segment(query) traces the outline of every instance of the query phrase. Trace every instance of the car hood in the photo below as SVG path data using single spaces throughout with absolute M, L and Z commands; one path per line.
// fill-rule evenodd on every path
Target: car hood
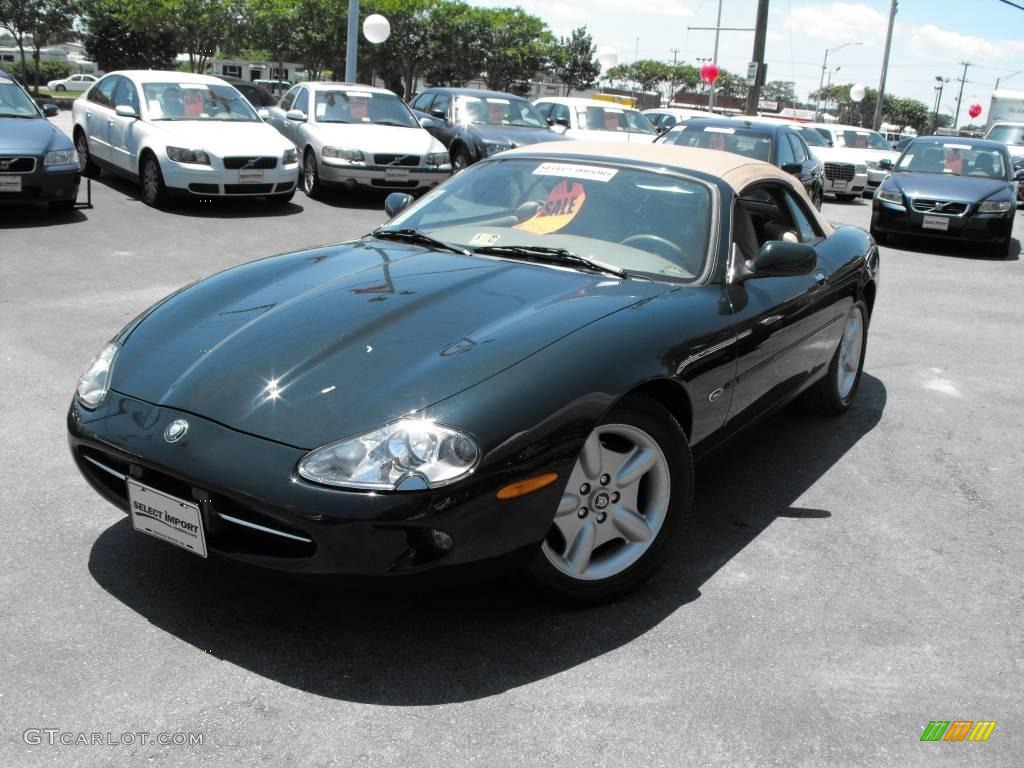
M 891 177 L 906 194 L 912 197 L 919 197 L 973 202 L 981 200 L 1002 189 L 1006 189 L 1010 185 L 1008 181 L 966 176 L 958 176 L 949 174 L 905 173 L 896 173 Z
M 292 144 L 267 123 L 260 122 L 194 121 L 156 121 L 149 124 L 162 132 L 167 141 L 191 149 L 202 149 L 218 157 L 256 155 L 282 155 L 286 149 L 294 148 Z
M 362 150 L 371 153 L 417 154 L 421 155 L 433 152 L 446 152 L 445 147 L 425 130 L 420 127 L 403 127 L 372 124 L 317 124 L 311 126 L 314 135 L 326 145 Z
M 241 431 L 306 449 L 378 427 L 404 414 L 421 409 L 481 382 L 577 329 L 604 316 L 669 290 L 668 285 L 504 260 L 433 251 L 394 242 L 365 240 L 253 262 L 212 276 L 169 297 L 123 331 L 111 387 L 126 395 L 201 415 Z
M 520 146 L 538 143 L 563 140 L 565 137 L 552 130 L 545 128 L 536 128 L 517 126 L 502 126 L 476 123 L 469 126 L 469 131 L 482 140 L 496 143 Z
M 22 119 L 0 118 L 0 153 L 13 153 L 20 152 L 36 154 L 52 149 L 69 149 L 73 147 L 66 135 L 46 119 Z

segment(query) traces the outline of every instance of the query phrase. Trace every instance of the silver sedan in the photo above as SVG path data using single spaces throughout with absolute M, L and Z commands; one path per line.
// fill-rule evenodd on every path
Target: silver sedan
M 368 86 L 327 82 L 307 82 L 293 87 L 276 107 L 270 109 L 268 121 L 295 145 L 299 152 L 302 186 L 307 195 L 315 197 L 328 186 L 418 192 L 437 186 L 451 175 L 450 157 L 444 146 L 422 127 L 405 104 L 392 91 Z

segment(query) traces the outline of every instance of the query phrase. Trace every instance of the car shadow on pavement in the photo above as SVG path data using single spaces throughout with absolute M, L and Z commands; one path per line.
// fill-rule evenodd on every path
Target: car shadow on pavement
M 937 239 L 911 238 L 902 235 L 898 235 L 887 243 L 889 247 L 894 249 L 938 256 L 967 259 L 981 261 L 1006 261 L 1010 262 L 1020 260 L 1021 246 L 1020 240 L 1015 237 L 1011 239 L 1009 254 L 1006 258 L 991 255 L 987 249 L 987 245 L 971 241 L 949 241 Z
M 80 209 L 76 208 L 66 211 L 49 210 L 48 205 L 40 204 L 6 205 L 0 208 L 0 229 L 14 229 L 44 227 L 48 227 L 78 223 L 88 221 L 88 216 Z
M 649 583 L 613 604 L 580 611 L 544 602 L 516 576 L 431 591 L 345 589 L 335 581 L 317 582 L 249 568 L 214 559 L 203 561 L 131 530 L 127 518 L 111 526 L 96 540 L 89 558 L 90 573 L 101 587 L 149 622 L 195 648 L 284 685 L 328 697 L 364 703 L 405 706 L 460 702 L 486 697 L 548 677 L 625 646 L 701 595 L 699 588 L 779 517 L 809 518 L 828 526 L 829 510 L 794 508 L 793 503 L 878 424 L 886 404 L 886 389 L 880 380 L 865 374 L 856 403 L 842 419 L 826 419 L 790 406 L 747 432 L 743 438 L 697 465 L 696 514 L 667 564 Z
M 294 201 L 284 204 L 274 204 L 261 197 L 249 198 L 213 198 L 185 197 L 171 197 L 160 209 L 164 213 L 199 218 L 257 218 L 288 216 L 302 213 L 304 209 Z M 102 184 L 132 201 L 143 205 L 138 184 L 131 180 L 105 172 L 99 179 L 93 181 L 97 184 Z M 301 193 L 297 192 L 294 200 L 301 200 Z

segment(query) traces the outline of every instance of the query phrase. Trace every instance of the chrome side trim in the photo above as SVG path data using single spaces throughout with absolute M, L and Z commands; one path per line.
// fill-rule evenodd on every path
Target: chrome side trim
M 684 369 L 695 361 L 699 360 L 738 342 L 752 333 L 751 329 L 746 329 L 738 334 L 719 343 L 706 348 L 701 351 L 691 355 L 679 364 L 676 371 L 676 375 L 681 374 Z
M 83 458 L 108 473 L 122 480 L 126 480 L 128 478 L 124 474 L 115 470 L 88 456 L 82 455 Z
M 244 520 L 219 512 L 217 512 L 218 517 L 226 521 L 256 530 L 281 537 L 306 543 L 313 543 L 313 540 L 309 538 L 295 535 L 267 527 Z

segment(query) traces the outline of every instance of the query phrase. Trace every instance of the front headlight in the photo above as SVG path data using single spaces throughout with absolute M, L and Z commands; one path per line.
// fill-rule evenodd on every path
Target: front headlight
M 904 200 L 902 194 L 898 191 L 886 189 L 880 187 L 877 193 L 877 198 L 884 201 L 904 205 Z
M 167 146 L 166 151 L 168 158 L 175 162 L 193 164 L 210 165 L 210 160 L 208 154 L 202 150 L 195 150 L 172 146 Z
M 865 165 L 859 164 L 855 164 L 855 174 L 861 174 L 866 173 L 867 169 Z
M 76 151 L 72 149 L 48 151 L 44 158 L 44 166 L 50 166 L 76 164 L 78 163 L 78 157 Z
M 286 149 L 283 155 L 282 161 L 284 165 L 288 165 L 297 163 L 297 149 L 295 148 Z
M 484 149 L 487 156 L 492 156 L 498 153 L 511 149 L 515 145 L 504 143 L 484 142 Z
M 978 211 L 980 213 L 1000 213 L 1009 211 L 1011 207 L 1011 202 L 1007 200 L 1002 201 L 983 201 L 980 205 Z
M 438 167 L 448 165 L 450 165 L 450 155 L 446 152 L 438 152 L 436 153 L 430 153 L 425 156 L 426 165 Z
M 343 160 L 354 163 L 359 162 L 366 162 L 362 150 L 341 148 L 330 146 L 324 146 L 321 154 L 325 158 L 330 158 Z
M 360 489 L 399 490 L 404 481 L 410 480 L 405 489 L 419 489 L 446 485 L 468 476 L 475 468 L 481 452 L 472 436 L 424 419 L 405 418 L 363 435 L 327 445 L 312 451 L 299 462 L 298 471 L 302 477 L 320 484 Z
M 104 346 L 100 352 L 93 360 L 87 369 L 80 377 L 76 391 L 79 402 L 87 409 L 94 409 L 100 404 L 106 395 L 109 387 L 112 368 L 119 346 L 113 341 Z

